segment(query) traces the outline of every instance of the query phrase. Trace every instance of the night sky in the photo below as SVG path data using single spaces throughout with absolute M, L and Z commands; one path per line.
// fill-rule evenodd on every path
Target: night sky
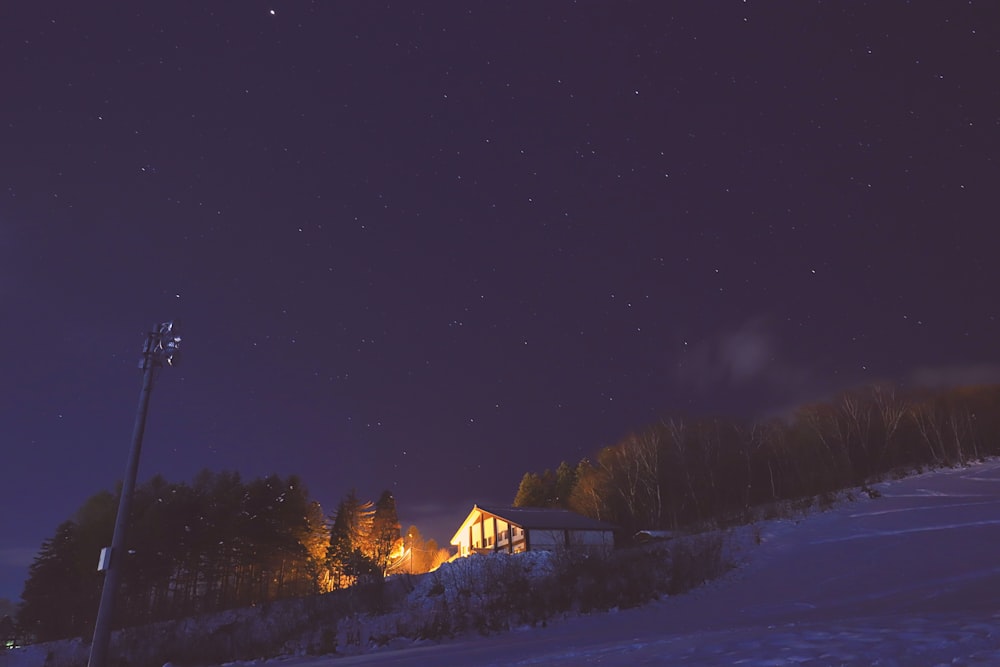
M 112 488 L 123 473 L 140 386 L 139 355 L 147 329 L 176 317 L 183 338 L 183 363 L 160 373 L 152 398 L 139 477 L 189 481 L 202 468 L 239 471 L 247 477 L 297 473 L 328 513 L 351 487 L 372 500 L 385 488 L 395 493 L 402 521 L 445 544 L 474 502 L 507 504 L 524 473 L 576 461 L 667 414 L 767 417 L 876 379 L 911 385 L 1000 381 L 998 186 L 1000 182 L 1000 6 L 993 2 L 295 2 L 14 3 L 0 16 L 0 452 L 0 597 L 17 599 L 34 552 L 92 493 Z

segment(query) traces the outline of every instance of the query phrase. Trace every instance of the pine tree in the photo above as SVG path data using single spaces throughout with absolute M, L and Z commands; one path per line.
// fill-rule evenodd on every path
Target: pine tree
M 569 499 L 576 482 L 576 471 L 566 461 L 562 461 L 556 470 L 555 485 L 555 492 L 552 504 L 558 507 L 565 508 L 569 508 Z
M 44 642 L 81 635 L 80 615 L 84 610 L 80 608 L 81 584 L 76 575 L 74 565 L 78 549 L 78 525 L 73 521 L 66 521 L 59 526 L 54 537 L 43 542 L 41 549 L 29 569 L 29 575 L 22 594 L 22 602 L 18 617 L 19 624 L 35 641 Z M 89 582 L 96 590 L 97 580 Z
M 306 522 L 307 528 L 303 544 L 308 555 L 308 570 L 315 590 L 322 593 L 329 592 L 332 586 L 328 569 L 326 565 L 326 557 L 329 541 L 329 532 L 320 503 L 313 500 L 309 505 L 306 515 Z
M 124 626 L 328 590 L 326 559 L 330 537 L 321 507 L 308 499 L 308 493 L 297 477 L 281 478 L 275 475 L 243 484 L 238 474 L 202 472 L 196 478 L 194 486 L 171 483 L 158 476 L 136 488 L 128 540 L 122 554 L 122 578 L 114 625 Z M 91 633 L 101 591 L 101 577 L 96 568 L 100 548 L 110 544 L 117 502 L 113 494 L 104 491 L 89 499 L 70 521 L 63 523 L 53 538 L 46 541 L 25 585 L 23 623 L 28 633 L 44 639 Z M 355 561 L 354 570 L 364 571 Z
M 221 609 L 237 605 L 242 592 L 244 563 L 250 560 L 252 549 L 243 530 L 246 517 L 244 510 L 247 499 L 246 488 L 238 472 L 215 473 L 205 470 L 196 476 L 193 489 L 195 507 L 200 509 L 198 525 L 201 529 L 196 531 L 190 542 L 192 551 L 183 556 L 176 589 L 184 603 L 195 605 L 203 609 Z
M 382 494 L 375 505 L 369 542 L 370 548 L 369 554 L 377 569 L 384 577 L 391 559 L 401 544 L 400 524 L 398 518 L 395 499 L 387 489 Z
M 546 498 L 545 489 L 541 478 L 536 473 L 526 472 L 523 477 L 513 503 L 514 507 L 546 507 Z
M 29 571 L 29 575 L 21 596 L 22 602 L 18 615 L 19 626 L 38 642 L 84 635 L 92 631 L 96 616 L 102 579 L 97 567 L 100 549 L 110 544 L 116 505 L 116 498 L 108 492 L 101 492 L 88 499 L 72 519 L 61 523 L 52 539 L 45 540 Z
M 358 499 L 356 491 L 352 489 L 339 504 L 333 517 L 327 559 L 333 587 L 340 588 L 352 585 L 371 576 L 375 569 L 375 565 L 371 559 L 369 541 L 374 510 L 371 502 L 363 502 Z

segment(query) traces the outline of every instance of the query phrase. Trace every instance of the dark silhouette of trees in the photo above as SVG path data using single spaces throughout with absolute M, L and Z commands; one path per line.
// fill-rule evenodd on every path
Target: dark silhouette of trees
M 285 479 L 274 475 L 244 484 L 236 473 L 202 472 L 191 485 L 171 483 L 158 476 L 137 487 L 126 553 L 116 556 L 125 559 L 115 625 L 125 626 L 316 592 L 328 587 L 325 563 L 328 534 L 322 510 L 294 475 Z M 114 494 L 102 492 L 89 499 L 71 520 L 60 525 L 54 537 L 45 542 L 29 571 L 18 616 L 19 626 L 37 641 L 90 634 L 96 614 L 102 579 L 97 570 L 99 550 L 110 543 L 117 504 Z
M 554 473 L 547 468 L 541 475 L 530 472 L 524 474 L 514 499 L 513 506 L 518 507 L 547 507 L 568 508 L 570 504 L 570 497 L 573 489 L 576 484 L 577 471 L 563 460 Z
M 45 641 L 82 634 L 90 620 L 84 613 L 89 603 L 95 610 L 100 590 L 95 561 L 92 575 L 88 577 L 79 571 L 79 527 L 74 521 L 66 521 L 57 528 L 55 536 L 43 543 L 41 550 L 29 570 L 29 577 L 22 595 L 23 600 L 18 617 L 20 625 L 40 641 Z
M 18 624 L 25 633 L 42 641 L 82 634 L 91 630 L 101 592 L 101 578 L 97 569 L 100 549 L 110 543 L 117 501 L 111 493 L 101 492 L 89 498 L 71 519 L 60 524 L 53 537 L 45 541 L 30 568 L 18 614 Z
M 563 462 L 555 474 L 526 472 L 521 481 L 514 505 L 545 507 L 563 506 L 590 517 L 615 523 L 627 532 L 642 529 L 672 529 L 709 522 L 738 521 L 757 505 L 818 495 L 877 480 L 890 472 L 932 466 L 953 466 L 1000 453 L 1000 385 L 905 392 L 891 385 L 883 384 L 846 391 L 828 402 L 802 406 L 787 418 L 750 422 L 713 418 L 694 419 L 666 418 L 601 449 L 592 460 L 584 459 L 572 470 Z
M 401 527 L 398 518 L 395 499 L 389 491 L 384 491 L 375 503 L 369 542 L 370 546 L 370 555 L 377 570 L 385 577 L 390 561 L 401 554 L 400 549 L 402 544 L 401 535 Z
M 621 526 L 623 530 L 669 529 L 746 519 L 755 506 L 823 494 L 880 479 L 887 474 L 927 467 L 959 465 L 1000 453 L 1000 385 L 905 391 L 888 384 L 848 390 L 828 402 L 805 405 L 786 417 L 754 422 L 713 418 L 667 418 L 629 435 L 573 466 L 564 461 L 554 471 L 525 472 L 514 499 L 515 506 L 560 507 Z M 320 592 L 382 578 L 392 571 L 419 573 L 433 569 L 450 555 L 432 540 L 425 541 L 414 526 L 401 537 L 395 497 L 386 490 L 375 503 L 361 500 L 353 489 L 338 504 L 330 525 L 297 476 L 272 475 L 245 483 L 237 473 L 203 471 L 189 484 L 171 483 L 158 476 L 137 487 L 125 560 L 116 625 L 135 624 Z M 37 641 L 90 634 L 97 609 L 102 576 L 96 570 L 99 550 L 110 543 L 117 503 L 114 494 L 102 491 L 91 498 L 44 543 L 29 571 L 15 625 L 18 631 Z
M 513 502 L 514 507 L 543 507 L 547 505 L 547 496 L 540 477 L 537 473 L 528 472 L 523 476 Z
M 376 574 L 380 572 L 375 561 L 372 557 L 371 536 L 374 513 L 374 504 L 370 501 L 361 501 L 353 488 L 340 502 L 333 516 L 329 545 L 327 552 L 327 562 L 331 575 L 334 588 L 343 588 L 374 579 Z
M 190 484 L 169 482 L 159 475 L 136 487 L 126 552 L 115 557 L 125 558 L 113 625 L 121 627 L 324 592 L 362 582 L 382 579 L 400 557 L 402 541 L 395 497 L 385 490 L 376 503 L 361 501 L 353 489 L 340 502 L 330 527 L 323 511 L 297 476 L 271 475 L 245 482 L 238 473 L 201 471 Z M 118 503 L 115 495 L 105 490 L 93 496 L 45 542 L 30 569 L 16 618 L 5 622 L 4 631 L 35 641 L 90 635 L 97 612 L 103 578 L 97 569 L 100 550 L 110 544 Z M 410 539 L 419 554 L 414 572 L 425 572 L 449 557 L 433 540 Z
M 563 460 L 557 468 L 555 474 L 554 495 L 552 502 L 557 506 L 563 508 L 569 508 L 569 499 L 576 482 L 576 470 Z

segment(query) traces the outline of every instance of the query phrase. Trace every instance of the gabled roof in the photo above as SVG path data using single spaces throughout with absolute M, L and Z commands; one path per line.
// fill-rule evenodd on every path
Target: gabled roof
M 528 530 L 562 530 L 613 531 L 616 527 L 609 523 L 592 519 L 568 510 L 545 508 L 513 507 L 487 507 L 475 505 L 452 539 L 450 544 L 458 544 L 461 535 L 470 525 L 475 523 L 481 514 L 492 515 L 506 522 Z

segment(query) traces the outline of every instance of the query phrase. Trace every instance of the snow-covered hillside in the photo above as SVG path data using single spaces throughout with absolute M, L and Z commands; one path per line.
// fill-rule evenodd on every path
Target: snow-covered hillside
M 288 636 L 283 650 L 301 655 L 240 664 L 279 667 L 471 665 L 601 665 L 615 667 L 638 665 L 1000 665 L 1000 460 L 967 468 L 941 471 L 875 486 L 881 496 L 837 504 L 832 510 L 796 520 L 777 520 L 730 532 L 729 547 L 741 547 L 745 564 L 725 577 L 688 594 L 662 599 L 641 608 L 571 617 L 488 636 L 469 634 L 445 642 L 413 641 L 396 636 L 441 616 L 439 606 L 461 611 L 462 599 L 490 600 L 487 581 L 497 576 L 510 581 L 544 577 L 550 565 L 540 556 L 514 559 L 504 556 L 463 560 L 419 581 L 388 615 L 344 614 L 336 597 L 282 602 L 263 613 L 245 610 L 185 621 L 173 629 L 171 645 L 195 649 L 197 637 L 212 636 L 211 623 L 248 628 L 247 632 Z M 0 667 L 41 667 L 53 646 L 38 646 L 0 654 Z M 55 664 L 84 665 L 86 649 L 78 643 L 64 645 Z M 320 650 L 326 642 L 340 653 L 319 657 L 300 654 Z
M 882 497 L 845 504 L 801 521 L 778 521 L 762 525 L 762 545 L 750 553 L 748 563 L 727 577 L 691 594 L 665 599 L 645 607 L 613 613 L 589 615 L 491 637 L 476 637 L 340 658 L 287 658 L 267 662 L 288 667 L 371 665 L 602 665 L 606 666 L 659 665 L 1000 665 L 1000 462 L 991 462 L 964 469 L 941 471 L 876 486 Z

